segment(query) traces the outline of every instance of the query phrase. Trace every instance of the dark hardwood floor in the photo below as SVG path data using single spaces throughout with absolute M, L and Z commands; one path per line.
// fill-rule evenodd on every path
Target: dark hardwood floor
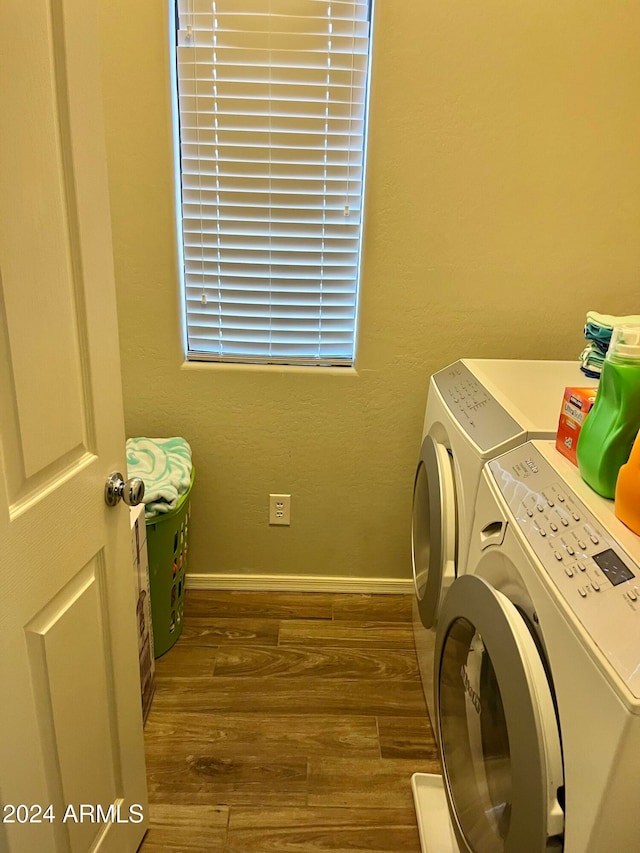
M 329 853 L 421 853 L 409 780 L 414 771 L 439 772 L 437 753 L 422 694 L 412 634 L 410 596 L 301 593 L 210 592 L 189 590 L 183 632 L 175 647 L 156 662 L 157 691 L 145 730 L 151 825 L 141 849 L 142 853 Z

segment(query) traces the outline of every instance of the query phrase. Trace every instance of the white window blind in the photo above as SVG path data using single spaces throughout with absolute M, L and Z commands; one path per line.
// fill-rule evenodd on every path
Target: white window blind
M 370 0 L 178 0 L 176 42 L 181 174 L 184 281 L 189 358 L 307 364 L 352 364 L 354 356 L 362 211 L 366 101 L 370 27 Z

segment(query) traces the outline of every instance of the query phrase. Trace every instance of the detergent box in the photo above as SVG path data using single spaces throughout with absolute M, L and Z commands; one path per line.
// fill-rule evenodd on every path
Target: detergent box
M 576 450 L 579 434 L 585 419 L 594 402 L 597 389 L 592 387 L 567 387 L 564 392 L 556 439 L 556 448 L 575 465 L 577 465 Z

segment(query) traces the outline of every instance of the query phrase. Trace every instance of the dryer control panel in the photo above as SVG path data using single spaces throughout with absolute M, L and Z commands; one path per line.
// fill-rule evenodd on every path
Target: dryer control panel
M 482 451 L 488 451 L 511 439 L 524 435 L 524 429 L 489 392 L 486 388 L 464 363 L 459 361 L 432 375 L 432 379 L 446 405 L 458 423 Z
M 640 539 L 637 553 L 630 554 L 624 550 L 608 528 L 575 494 L 564 480 L 535 447 L 527 443 L 487 464 L 516 522 L 547 573 L 568 605 L 595 643 L 636 697 L 640 697 Z M 594 494 L 594 505 L 605 500 Z

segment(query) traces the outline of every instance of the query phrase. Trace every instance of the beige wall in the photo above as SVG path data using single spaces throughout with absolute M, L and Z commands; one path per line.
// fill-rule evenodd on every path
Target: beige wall
M 580 351 L 584 314 L 589 308 L 610 313 L 640 313 L 640 100 L 639 3 L 590 0 L 467 3 L 462 0 L 378 0 L 376 9 L 367 198 L 358 357 L 355 371 L 183 365 L 175 252 L 166 1 L 102 0 L 105 98 L 127 431 L 129 435 L 183 435 L 191 442 L 198 473 L 193 510 L 191 568 L 193 572 L 408 578 L 410 573 L 409 526 L 413 477 L 429 374 L 460 356 L 573 358 Z M 292 493 L 292 527 L 274 529 L 267 524 L 268 492 Z

